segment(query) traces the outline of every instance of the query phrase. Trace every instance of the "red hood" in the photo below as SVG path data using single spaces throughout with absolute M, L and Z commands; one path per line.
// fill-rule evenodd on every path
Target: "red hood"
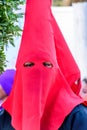
M 67 115 L 71 112 L 74 107 L 82 102 L 82 99 L 79 97 L 72 91 L 71 86 L 80 78 L 80 74 L 79 69 L 73 58 L 69 49 L 64 39 L 62 34 L 53 17 L 51 9 L 51 0 L 27 0 L 26 4 L 26 8 L 24 28 L 19 52 L 16 67 L 16 74 L 12 91 L 6 102 L 3 105 L 6 110 L 11 114 L 12 118 L 12 123 L 15 129 L 18 130 L 57 130 L 60 126 L 64 120 Z M 47 62 L 51 63 L 51 67 L 45 63 Z M 78 88 L 79 85 L 77 83 L 76 86 Z

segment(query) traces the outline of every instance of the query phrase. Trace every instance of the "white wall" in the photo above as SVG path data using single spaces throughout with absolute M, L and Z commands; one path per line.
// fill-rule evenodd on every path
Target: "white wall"
M 82 77 L 87 77 L 87 2 L 79 3 L 79 1 L 76 5 L 74 2 L 73 6 L 74 20 L 74 37 L 75 35 L 74 39 L 75 37 L 76 52 L 77 62 L 79 66 L 81 71 Z

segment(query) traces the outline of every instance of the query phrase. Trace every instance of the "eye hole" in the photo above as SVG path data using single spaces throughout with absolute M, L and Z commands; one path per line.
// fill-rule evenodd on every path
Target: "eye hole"
M 83 89 L 82 92 L 85 94 L 87 94 L 87 89 Z
M 25 62 L 24 65 L 24 67 L 31 67 L 35 65 L 33 62 Z
M 48 68 L 52 68 L 53 66 L 54 65 L 50 62 L 43 62 L 43 65 Z

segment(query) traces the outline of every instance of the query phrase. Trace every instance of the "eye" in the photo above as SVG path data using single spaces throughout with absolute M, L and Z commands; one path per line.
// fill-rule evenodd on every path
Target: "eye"
M 35 64 L 32 62 L 25 62 L 23 66 L 26 67 L 33 67 Z
M 52 68 L 53 66 L 54 65 L 50 62 L 43 62 L 43 65 L 48 68 Z

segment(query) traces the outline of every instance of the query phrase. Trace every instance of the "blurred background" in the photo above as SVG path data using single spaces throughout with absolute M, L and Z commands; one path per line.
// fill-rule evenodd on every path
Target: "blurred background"
M 87 76 L 87 42 L 87 8 L 87 0 L 53 0 L 52 7 L 52 9 L 54 16 L 55 17 L 60 28 L 67 43 L 78 65 L 81 71 L 81 77 L 83 78 Z M 4 49 L 6 57 L 6 67 L 5 65 L 4 69 L 9 68 L 15 68 L 16 61 L 19 48 L 20 45 L 21 35 L 19 36 L 15 36 L 14 39 L 14 47 L 12 44 L 8 44 L 6 48 L 5 46 Z M 18 19 L 18 25 L 21 29 L 23 28 L 24 16 L 23 14 L 23 17 L 19 18 Z M 24 4 L 23 3 L 20 7 L 19 13 L 20 12 L 24 14 L 25 10 L 25 1 Z M 17 14 L 18 12 L 17 10 L 17 12 L 15 11 Z M 22 35 L 22 32 L 21 33 Z

